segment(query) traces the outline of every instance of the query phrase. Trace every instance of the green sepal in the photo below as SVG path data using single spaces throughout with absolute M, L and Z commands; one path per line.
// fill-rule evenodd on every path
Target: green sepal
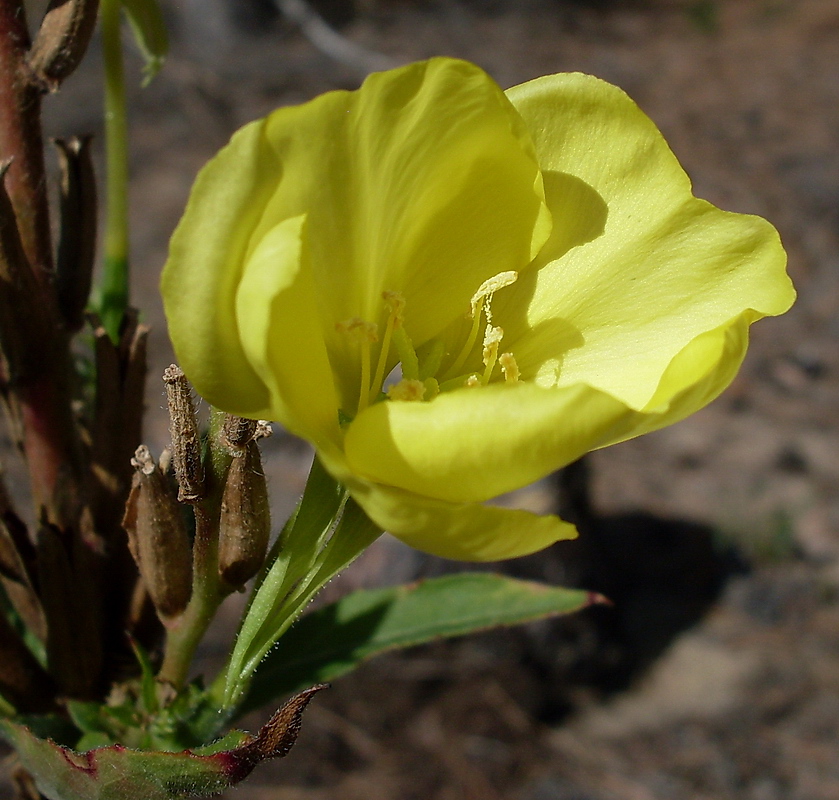
M 327 472 L 316 457 L 299 506 L 266 560 L 266 567 L 257 581 L 227 668 L 211 689 L 214 698 L 222 708 L 232 708 L 244 692 L 256 667 L 319 590 L 350 563 L 383 532 L 373 524 L 353 500 L 348 500 L 343 487 Z

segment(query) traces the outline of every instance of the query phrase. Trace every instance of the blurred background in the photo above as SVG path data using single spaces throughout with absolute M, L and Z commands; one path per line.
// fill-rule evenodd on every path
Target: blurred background
M 238 126 L 281 105 L 304 101 L 328 89 L 357 87 L 367 72 L 435 55 L 461 56 L 483 66 L 504 88 L 553 71 L 586 71 L 622 86 L 657 123 L 694 181 L 696 194 L 726 209 L 763 215 L 780 228 L 800 297 L 789 315 L 757 324 L 746 365 L 730 390 L 711 407 L 672 428 L 595 454 L 574 468 L 503 500 L 539 511 L 560 509 L 580 523 L 581 541 L 499 567 L 515 575 L 599 589 L 616 603 L 566 620 L 429 646 L 370 662 L 310 706 L 299 743 L 289 757 L 258 769 L 236 796 L 268 800 L 838 800 L 839 796 L 839 296 L 839 1 L 830 0 L 308 0 L 162 0 L 172 35 L 172 55 L 149 88 L 139 89 L 141 63 L 128 42 L 131 97 L 133 298 L 153 328 L 146 440 L 157 454 L 168 440 L 160 373 L 172 359 L 156 287 L 169 240 L 197 171 Z M 93 133 L 101 149 L 101 78 L 97 42 L 83 65 L 45 105 L 47 136 Z M 352 586 L 392 584 L 461 567 L 429 559 L 385 539 L 327 590 L 332 597 Z M 268 444 L 267 467 L 278 529 L 302 489 L 311 456 L 304 445 L 278 432 Z M 202 669 L 213 670 L 224 657 L 243 599 L 231 598 L 203 652 Z M 45 4 L 29 3 L 32 23 Z M 254 729 L 268 714 L 245 721 Z

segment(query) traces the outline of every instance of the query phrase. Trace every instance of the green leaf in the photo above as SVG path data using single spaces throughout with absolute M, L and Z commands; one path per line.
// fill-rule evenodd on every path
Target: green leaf
M 145 752 L 126 749 L 117 745 L 97 748 L 81 754 L 60 746 L 48 739 L 39 739 L 26 727 L 3 720 L 0 724 L 0 732 L 15 748 L 22 764 L 33 776 L 40 792 L 52 800 L 126 800 L 137 798 L 148 800 L 164 800 L 190 794 L 214 794 L 232 783 L 225 772 L 226 765 L 222 754 L 214 756 L 197 756 L 189 751 L 178 753 Z
M 83 752 L 76 752 L 49 739 L 38 738 L 29 727 L 0 719 L 0 733 L 16 750 L 22 766 L 32 775 L 39 791 L 50 800 L 170 800 L 180 797 L 214 795 L 241 781 L 263 760 L 285 756 L 296 741 L 303 712 L 311 698 L 324 686 L 315 686 L 291 698 L 255 736 L 239 731 L 231 732 L 218 742 L 197 749 L 178 752 L 155 752 L 130 749 L 120 745 L 99 747 Z M 90 735 L 87 741 L 96 742 L 96 735 Z
M 360 662 L 387 651 L 501 626 L 508 626 L 552 616 L 571 613 L 604 600 L 601 596 L 582 590 L 574 590 L 513 579 L 489 573 L 462 573 L 398 587 L 357 592 L 307 615 L 286 633 L 279 647 L 269 653 L 256 670 L 248 692 L 238 711 L 244 713 L 256 709 L 282 694 L 313 682 L 329 681 L 354 669 Z
M 107 732 L 108 728 L 103 716 L 106 708 L 98 703 L 72 700 L 68 700 L 66 706 L 72 722 L 84 733 L 97 732 Z
M 145 61 L 143 86 L 147 85 L 154 77 L 162 66 L 165 57 L 168 51 L 168 36 L 162 13 L 157 0 L 120 0 L 127 17 L 138 46 Z
M 131 636 L 129 640 L 133 651 L 141 670 L 141 685 L 140 696 L 142 703 L 141 707 L 144 712 L 151 714 L 156 713 L 159 709 L 154 669 L 148 654 L 141 644 Z

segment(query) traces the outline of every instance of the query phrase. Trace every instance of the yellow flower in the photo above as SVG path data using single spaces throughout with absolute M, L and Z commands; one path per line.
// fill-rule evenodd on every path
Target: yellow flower
M 690 182 L 654 125 L 620 89 L 581 73 L 547 76 L 503 92 L 479 68 L 459 60 L 433 59 L 369 77 L 357 92 L 330 92 L 302 106 L 283 108 L 241 130 L 201 173 L 172 242 L 162 288 L 172 340 L 184 370 L 208 402 L 239 415 L 274 419 L 312 443 L 326 466 L 377 524 L 417 548 L 457 559 L 491 560 L 522 555 L 574 534 L 573 527 L 557 518 L 483 505 L 483 501 L 530 483 L 590 451 L 673 423 L 712 401 L 732 379 L 746 351 L 749 325 L 760 317 L 784 313 L 795 299 L 774 227 L 760 218 L 723 212 L 692 196 Z

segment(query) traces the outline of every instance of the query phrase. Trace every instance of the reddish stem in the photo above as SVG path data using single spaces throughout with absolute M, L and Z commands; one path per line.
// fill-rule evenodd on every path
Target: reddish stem
M 14 211 L 21 245 L 28 264 L 16 265 L 21 270 L 31 269 L 31 276 L 24 276 L 17 283 L 31 288 L 31 297 L 24 297 L 20 313 L 30 318 L 29 331 L 35 324 L 37 334 L 27 336 L 24 353 L 18 354 L 19 363 L 11 365 L 8 391 L 15 396 L 11 406 L 18 416 L 36 504 L 46 511 L 47 518 L 63 529 L 74 527 L 82 473 L 78 436 L 72 415 L 70 383 L 72 373 L 67 333 L 62 329 L 54 295 L 52 253 L 40 115 L 41 91 L 25 62 L 30 42 L 22 0 L 0 0 L 0 160 L 13 159 L 5 180 L 5 187 Z
M 0 116 L 3 120 L 0 130 L 0 157 L 14 159 L 6 179 L 6 185 L 18 222 L 18 226 L 25 251 L 39 281 L 44 282 L 49 279 L 52 269 L 52 255 L 40 116 L 42 91 L 35 83 L 26 64 L 26 53 L 31 45 L 22 0 L 0 0 Z

